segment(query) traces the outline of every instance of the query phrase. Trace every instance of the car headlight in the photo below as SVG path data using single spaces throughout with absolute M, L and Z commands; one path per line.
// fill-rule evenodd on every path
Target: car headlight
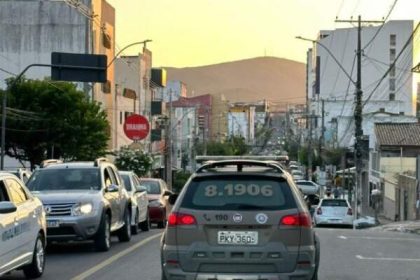
M 153 200 L 149 202 L 149 206 L 152 207 L 163 207 L 164 205 L 158 200 Z
M 93 207 L 92 203 L 85 203 L 81 204 L 77 204 L 73 209 L 73 215 L 77 216 L 90 214 L 92 212 L 93 208 Z

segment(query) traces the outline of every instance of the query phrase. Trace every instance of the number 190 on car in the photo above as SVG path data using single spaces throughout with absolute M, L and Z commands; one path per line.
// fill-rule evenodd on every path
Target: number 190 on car
M 219 231 L 218 234 L 218 244 L 225 245 L 257 245 L 258 243 L 258 232 L 254 231 Z

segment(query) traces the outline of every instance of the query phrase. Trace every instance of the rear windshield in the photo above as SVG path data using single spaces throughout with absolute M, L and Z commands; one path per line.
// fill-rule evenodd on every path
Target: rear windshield
M 278 179 L 272 179 L 265 177 L 251 176 L 218 176 L 213 178 L 197 178 L 190 183 L 182 203 L 181 207 L 185 208 L 205 210 L 210 210 L 214 209 L 221 210 L 278 210 L 289 209 L 297 206 L 287 181 L 283 181 Z
M 303 185 L 310 186 L 314 186 L 314 183 L 305 181 L 299 181 L 295 183 L 298 185 Z
M 348 205 L 346 201 L 344 200 L 323 200 L 321 206 L 334 207 L 348 207 Z
M 68 169 L 40 169 L 35 171 L 27 183 L 27 187 L 32 191 L 45 191 L 68 190 L 100 190 L 101 182 L 100 184 L 99 168 L 70 168 Z
M 142 186 L 146 187 L 148 195 L 149 194 L 161 194 L 161 192 L 160 185 L 158 181 L 151 181 L 141 180 L 140 183 Z

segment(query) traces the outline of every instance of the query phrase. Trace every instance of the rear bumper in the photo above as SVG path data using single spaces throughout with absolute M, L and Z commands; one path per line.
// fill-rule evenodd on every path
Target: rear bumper
M 343 225 L 352 226 L 353 224 L 353 217 L 351 216 L 346 216 L 342 218 L 338 217 L 325 217 L 315 216 L 314 219 L 316 224 L 319 225 Z
M 166 216 L 165 209 L 164 207 L 150 207 L 149 205 L 149 214 L 150 222 L 155 223 L 162 222 L 166 220 Z

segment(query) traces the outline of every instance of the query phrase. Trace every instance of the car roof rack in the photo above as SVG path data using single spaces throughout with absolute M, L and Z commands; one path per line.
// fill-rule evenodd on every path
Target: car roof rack
M 42 161 L 40 165 L 40 168 L 44 168 L 50 165 L 55 164 L 63 163 L 63 161 L 62 160 L 54 159 L 48 159 L 43 161 Z
M 265 161 L 250 160 L 242 159 L 235 160 L 230 160 L 212 161 L 203 165 L 196 170 L 196 173 L 203 173 L 207 170 L 220 167 L 236 166 L 236 171 L 238 172 L 242 172 L 244 166 L 249 167 L 265 167 L 270 168 L 278 173 L 279 173 L 283 174 L 284 172 L 280 165 L 272 163 L 273 162 Z
M 94 165 L 96 167 L 100 165 L 100 164 L 106 162 L 110 162 L 109 159 L 108 159 L 105 157 L 100 157 L 96 159 L 95 158 Z

